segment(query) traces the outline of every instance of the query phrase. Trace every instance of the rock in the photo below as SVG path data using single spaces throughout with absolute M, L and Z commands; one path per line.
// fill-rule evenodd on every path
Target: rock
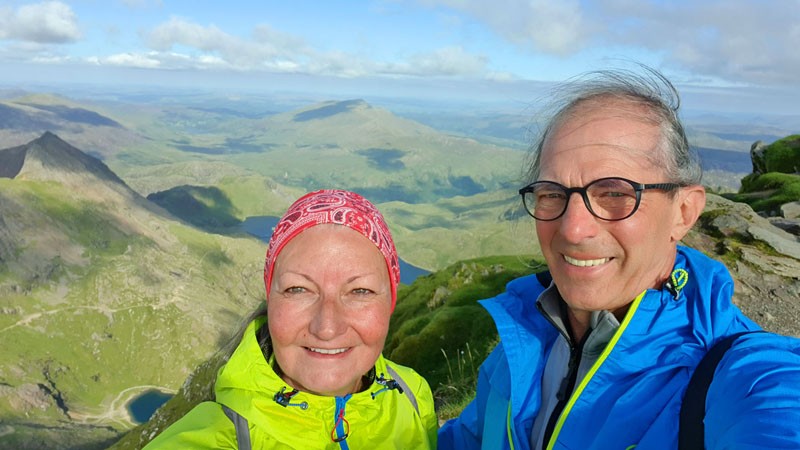
M 723 261 L 730 271 L 735 283 L 734 303 L 748 315 L 767 330 L 794 336 L 800 336 L 800 244 L 797 237 L 774 225 L 773 221 L 759 216 L 746 204 L 734 202 L 709 193 L 704 216 L 684 240 L 685 244 L 698 249 L 712 257 Z
M 752 165 L 752 174 L 762 174 L 767 173 L 766 167 L 765 156 L 765 151 L 768 145 L 764 143 L 760 139 L 751 145 L 750 153 Z
M 800 219 L 789 219 L 781 217 L 776 217 L 768 219 L 775 226 L 787 232 L 796 236 L 800 236 Z
M 800 201 L 793 201 L 795 202 L 790 202 L 782 205 L 780 209 L 783 217 L 787 219 L 800 219 Z

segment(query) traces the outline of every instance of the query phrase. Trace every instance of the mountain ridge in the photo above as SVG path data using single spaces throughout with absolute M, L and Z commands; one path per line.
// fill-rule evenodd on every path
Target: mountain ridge
M 227 237 L 205 233 L 174 218 L 136 193 L 101 162 L 52 135 L 46 135 L 29 144 L 17 176 L 0 178 L 0 338 L 4 343 L 0 351 L 0 448 L 104 448 L 132 425 L 125 406 L 130 399 L 153 387 L 169 391 L 177 386 L 198 362 L 211 353 L 243 314 L 260 301 L 260 267 L 265 246 L 256 239 Z M 12 153 L 22 155 L 21 147 L 14 147 Z

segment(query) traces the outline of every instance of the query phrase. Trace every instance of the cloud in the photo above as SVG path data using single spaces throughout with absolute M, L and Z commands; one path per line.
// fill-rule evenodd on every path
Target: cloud
M 796 84 L 800 70 L 800 0 L 757 2 L 746 0 L 669 1 L 611 0 L 584 1 L 570 0 L 558 2 L 539 0 L 417 0 L 421 4 L 433 7 L 444 7 L 468 16 L 485 25 L 496 35 L 523 49 L 564 57 L 580 57 L 580 53 L 618 55 L 654 54 L 662 66 L 697 75 L 707 82 L 720 82 L 754 84 Z
M 466 14 L 478 21 L 484 23 L 498 35 L 510 42 L 528 49 L 561 56 L 572 54 L 582 49 L 587 43 L 591 29 L 585 18 L 579 2 L 575 0 L 562 0 L 558 1 L 544 0 L 420 0 L 419 3 L 432 7 L 441 6 Z
M 94 58 L 89 61 L 99 64 L 138 68 L 146 68 L 151 69 L 161 67 L 161 59 L 156 55 L 126 53 L 109 56 L 105 58 Z
M 9 7 L 0 8 L 0 39 L 16 40 L 47 44 L 69 43 L 80 39 L 81 35 L 76 16 L 69 6 L 59 1 L 51 1 L 21 6 L 15 10 Z
M 606 0 L 602 7 L 603 14 L 612 25 L 618 24 L 608 36 L 610 42 L 620 45 L 639 46 L 662 54 L 666 63 L 713 78 L 742 83 L 767 84 L 773 83 L 796 84 L 800 70 L 800 53 L 796 50 L 800 42 L 800 1 L 751 2 L 744 0 L 719 0 L 700 2 L 671 2 L 642 4 L 633 10 L 628 2 Z M 636 21 L 624 21 L 624 16 L 637 17 Z
M 357 77 L 378 74 L 394 76 L 452 76 L 481 74 L 486 68 L 488 58 L 470 54 L 460 47 L 446 47 L 426 53 L 415 54 L 405 61 L 389 62 L 368 60 L 351 53 L 340 51 L 321 52 L 310 47 L 305 40 L 294 35 L 281 32 L 267 25 L 257 25 L 249 36 L 241 37 L 230 34 L 213 25 L 204 26 L 181 18 L 174 17 L 144 34 L 144 39 L 151 51 L 142 55 L 122 54 L 100 60 L 103 64 L 124 65 L 129 64 L 135 67 L 184 68 L 211 68 L 241 70 L 262 70 L 287 73 L 305 73 L 346 77 Z
M 150 48 L 158 52 L 164 52 L 178 48 L 194 56 L 196 61 L 204 65 L 203 61 L 215 60 L 215 65 L 227 65 L 234 69 L 251 69 L 269 67 L 280 61 L 291 61 L 301 59 L 310 52 L 303 40 L 287 34 L 279 32 L 266 25 L 261 25 L 255 28 L 251 37 L 247 39 L 229 34 L 213 25 L 204 26 L 179 18 L 171 18 L 170 20 L 156 27 L 145 35 L 145 41 Z
M 414 54 L 407 61 L 379 66 L 379 71 L 388 74 L 418 76 L 458 76 L 481 75 L 485 73 L 488 59 L 484 56 L 470 54 L 460 47 L 455 46 L 438 49 L 431 52 Z

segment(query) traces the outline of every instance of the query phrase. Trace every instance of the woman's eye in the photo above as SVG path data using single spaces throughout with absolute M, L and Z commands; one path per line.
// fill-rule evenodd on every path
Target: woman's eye
M 355 288 L 357 289 L 353 289 L 352 291 L 354 294 L 363 295 L 375 293 L 371 290 L 366 288 Z
M 294 286 L 287 288 L 284 292 L 288 294 L 295 294 L 302 293 L 306 292 L 306 289 L 302 287 L 298 286 Z

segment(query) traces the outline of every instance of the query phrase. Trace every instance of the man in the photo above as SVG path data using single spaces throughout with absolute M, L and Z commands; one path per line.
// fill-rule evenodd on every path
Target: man
M 565 98 L 534 148 L 530 185 L 520 190 L 527 211 L 535 218 L 538 239 L 552 277 L 530 276 L 512 281 L 501 295 L 481 302 L 496 322 L 501 342 L 480 368 L 476 397 L 460 415 L 439 429 L 439 448 L 468 449 L 677 449 L 679 412 L 690 376 L 709 348 L 727 335 L 760 328 L 732 305 L 733 282 L 724 265 L 678 244 L 701 215 L 706 201 L 699 163 L 692 155 L 677 113 L 678 95 L 671 83 L 652 69 L 643 68 L 643 73 L 624 71 L 601 72 L 567 85 Z M 800 448 L 800 340 L 767 333 L 751 333 L 737 339 L 720 363 L 706 399 L 705 448 Z

